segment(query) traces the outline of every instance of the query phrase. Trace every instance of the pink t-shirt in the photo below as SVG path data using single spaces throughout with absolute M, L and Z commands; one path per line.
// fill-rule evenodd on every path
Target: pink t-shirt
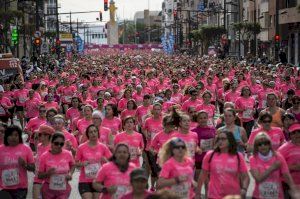
M 93 146 L 93 147 L 89 145 L 89 142 L 84 142 L 86 143 L 81 144 L 78 148 L 75 159 L 77 161 L 83 162 L 88 161 L 89 163 L 87 166 L 81 167 L 80 171 L 79 182 L 92 182 L 101 166 L 104 163 L 103 158 L 109 159 L 112 155 L 109 149 L 103 144 L 99 142 L 98 142 L 96 146 Z
M 102 126 L 99 128 L 99 141 L 105 145 L 107 146 L 109 143 L 109 137 L 112 133 L 110 129 Z
M 243 122 L 248 122 L 254 120 L 253 115 L 254 114 L 255 100 L 253 97 L 246 98 L 244 97 L 240 97 L 235 101 L 236 109 L 242 109 L 245 111 L 238 113 L 239 119 L 240 117 Z
M 239 96 L 240 98 L 240 92 L 236 91 L 234 92 L 230 91 L 225 94 L 225 99 L 224 97 L 226 103 L 227 102 L 231 102 L 235 103 L 235 101 L 236 101 Z
M 138 123 L 141 124 L 144 122 L 145 118 L 145 117 L 152 108 L 152 105 L 151 105 L 147 107 L 146 107 L 142 105 L 138 107 L 136 112 L 136 116 L 138 120 Z
M 135 110 L 131 110 L 125 109 L 121 112 L 120 118 L 121 117 L 122 120 L 125 118 L 130 116 L 135 117 L 136 113 L 136 108 Z
M 178 132 L 174 132 L 172 135 L 172 137 L 176 137 L 182 139 L 185 143 L 186 144 L 189 156 L 193 158 L 195 157 L 195 155 L 197 147 L 199 144 L 198 134 L 194 132 L 190 131 L 186 134 Z
M 26 111 L 25 116 L 28 118 L 33 118 L 38 116 L 39 114 L 39 107 L 41 103 L 42 102 L 35 98 L 31 99 L 26 100 L 25 105 L 24 103 L 25 111 Z
M 87 127 L 93 123 L 92 120 L 86 120 L 86 118 L 81 118 L 83 119 L 79 119 L 77 122 L 77 128 L 80 134 L 80 136 L 84 135 L 86 131 Z
M 275 161 L 279 161 L 281 163 L 280 168 L 274 171 L 262 182 L 255 182 L 255 188 L 252 196 L 256 198 L 275 198 L 282 199 L 284 198 L 283 194 L 282 183 L 282 175 L 289 172 L 287 164 L 283 157 L 278 153 L 277 154 L 273 156 L 270 160 L 266 161 L 262 160 L 256 155 L 250 157 L 250 170 L 257 171 L 261 173 L 265 172 Z
M 240 195 L 240 182 L 238 173 L 247 173 L 247 167 L 244 159 L 242 154 L 238 154 L 239 158 L 235 155 L 231 155 L 227 153 L 221 153 L 210 151 L 208 151 L 203 160 L 202 169 L 209 172 L 210 178 L 208 186 L 208 198 L 222 198 L 228 195 Z M 211 157 L 213 153 L 213 157 Z
M 75 118 L 79 117 L 80 116 L 80 112 L 79 112 L 78 108 L 74 108 L 72 107 L 68 109 L 66 113 L 66 118 L 67 120 L 71 120 L 71 121 Z
M 119 111 L 123 111 L 126 107 L 128 100 L 129 99 L 123 98 L 119 101 L 118 105 L 118 109 Z
M 189 158 L 185 158 L 183 162 L 179 162 L 177 161 L 172 157 L 166 161 L 162 166 L 161 172 L 160 173 L 160 177 L 166 179 L 170 179 L 181 176 L 186 176 L 188 177 L 187 181 L 174 185 L 170 187 L 170 190 L 181 198 L 187 199 L 188 198 L 192 199 L 195 195 L 193 189 L 192 183 L 194 174 L 194 164 L 193 160 Z
M 32 133 L 30 139 L 30 143 L 33 143 L 34 141 L 34 137 L 35 131 L 41 126 L 39 125 L 46 124 L 46 119 L 38 117 L 36 117 L 31 119 L 30 119 L 28 123 L 26 125 L 24 131 L 29 132 L 31 132 Z
M 33 164 L 34 162 L 33 154 L 31 150 L 27 145 L 23 144 L 19 144 L 16 146 L 12 147 L 10 146 L 0 145 L 0 171 L 1 175 L 0 176 L 0 189 L 10 189 L 27 188 L 28 186 L 27 172 L 23 167 L 19 166 L 18 162 L 18 158 L 20 157 L 25 160 L 26 163 Z
M 12 105 L 12 104 L 9 98 L 5 97 L 2 97 L 2 99 L 0 99 L 0 116 L 4 116 L 7 114 L 6 110 L 7 112 L 7 107 L 13 106 Z
M 141 151 L 143 150 L 144 146 L 143 138 L 141 134 L 136 132 L 134 132 L 131 134 L 125 133 L 127 132 L 123 132 L 121 133 L 116 135 L 114 141 L 114 145 L 118 144 L 119 143 L 124 143 L 128 145 L 130 150 L 130 158 L 133 163 L 138 167 L 140 166 L 139 159 L 140 154 L 141 156 Z
M 48 111 L 50 109 L 53 108 L 58 111 L 59 109 L 59 104 L 57 102 L 53 101 L 51 102 L 47 102 L 43 104 Z
M 254 140 L 256 135 L 261 132 L 265 132 L 270 138 L 272 142 L 273 149 L 276 150 L 278 149 L 285 140 L 285 138 L 282 129 L 277 127 L 270 127 L 272 128 L 268 131 L 267 132 L 261 128 L 255 129 L 255 130 L 251 132 L 248 142 L 248 144 L 252 145 L 254 144 Z
M 148 140 L 147 143 L 146 150 L 149 150 L 150 144 L 154 137 L 157 133 L 163 130 L 162 122 L 162 118 L 160 117 L 159 119 L 155 119 L 152 117 L 148 118 L 145 121 L 143 128 L 144 129 L 147 131 L 148 135 L 149 135 L 151 136 L 151 140 Z
M 103 120 L 101 124 L 101 126 L 108 128 L 111 130 L 113 135 L 114 135 L 118 134 L 122 124 L 120 119 L 116 117 L 115 117 L 112 119 L 107 119 L 106 117 L 104 118 L 103 119 Z
M 174 93 L 173 95 L 172 93 L 171 101 L 178 104 L 181 104 L 183 97 L 184 96 L 180 93 Z
M 278 151 L 281 155 L 282 153 L 282 155 L 286 161 L 287 165 L 289 166 L 298 164 L 299 166 L 300 162 L 300 146 L 298 145 L 296 145 L 291 142 L 288 142 L 284 144 L 278 149 Z M 300 171 L 292 170 L 290 170 L 291 175 L 296 185 L 300 185 Z
M 45 180 L 48 184 L 49 182 L 49 187 L 52 187 L 51 185 L 54 184 L 53 189 L 51 190 L 56 190 L 55 187 L 55 183 L 59 183 L 56 181 L 60 180 L 59 181 L 60 188 L 64 186 L 66 187 L 68 183 L 65 179 L 66 174 L 67 175 L 71 168 L 75 163 L 72 154 L 68 151 L 63 149 L 61 153 L 57 154 L 52 154 L 50 151 L 44 152 L 40 159 L 39 170 L 37 171 L 42 172 L 47 172 L 50 168 L 55 168 L 55 174 L 53 174 L 50 178 L 46 178 Z
M 189 107 L 194 107 L 195 109 L 198 105 L 202 104 L 202 101 L 199 99 L 195 99 L 197 100 L 193 101 L 190 99 L 186 101 L 185 101 L 182 106 L 182 110 L 185 112 L 187 112 Z
M 151 142 L 150 147 L 151 148 L 153 149 L 158 153 L 160 149 L 163 145 L 164 144 L 170 139 L 172 138 L 172 134 L 175 132 L 172 132 L 168 133 L 168 134 L 163 131 L 160 132 L 156 134 Z
M 65 140 L 66 144 L 65 142 L 64 149 L 67 145 L 66 143 L 69 142 L 72 146 L 72 147 L 76 149 L 78 148 L 78 144 L 76 139 L 74 135 L 70 133 L 66 130 L 64 130 L 62 131 L 65 137 Z
M 75 86 L 70 86 L 66 87 L 62 87 L 61 90 L 61 97 L 62 103 L 70 104 L 71 103 L 71 99 L 73 95 L 74 95 L 77 90 Z
M 109 163 L 104 164 L 100 169 L 95 180 L 97 182 L 99 182 L 103 183 L 105 187 L 117 186 L 117 192 L 112 195 L 108 193 L 103 194 L 101 198 L 101 199 L 105 199 L 120 198 L 127 193 L 131 191 L 130 180 L 129 174 L 137 167 L 132 163 L 129 163 L 129 166 L 126 172 L 121 172 L 117 166 L 113 162 L 109 162 Z
M 42 155 L 44 153 L 50 150 L 51 149 L 51 145 L 50 142 L 47 146 L 43 146 L 42 143 L 39 143 L 37 147 L 37 154 L 35 158 L 36 172 L 37 170 L 38 172 L 38 169 L 40 158 Z M 38 178 L 37 174 L 37 171 L 36 173 L 34 178 L 34 182 L 37 183 L 42 183 L 43 181 L 43 180 Z
M 20 90 L 16 90 L 14 93 L 14 96 L 16 100 L 16 105 L 19 106 L 24 106 L 25 104 L 26 99 L 27 101 L 28 95 L 28 90 L 26 89 L 18 89 Z

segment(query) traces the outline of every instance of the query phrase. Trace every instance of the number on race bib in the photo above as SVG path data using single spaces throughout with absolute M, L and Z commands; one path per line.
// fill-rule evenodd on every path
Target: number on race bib
M 212 149 L 213 147 L 213 141 L 214 139 L 212 138 L 210 139 L 201 139 L 200 144 L 200 146 L 204 152 L 205 152 Z
M 16 168 L 12 169 L 10 169 L 4 170 L 2 172 L 2 181 L 3 185 L 7 186 L 11 186 L 18 185 L 19 183 L 19 170 Z
M 186 142 L 188 152 L 189 152 L 190 157 L 194 157 L 195 155 L 195 143 L 193 142 Z
M 66 190 L 66 178 L 65 180 L 66 175 L 64 174 L 56 174 L 58 175 L 54 175 L 50 177 L 50 178 L 49 188 L 52 190 Z
M 252 109 L 247 109 L 244 111 L 243 112 L 242 118 L 249 119 L 253 118 L 252 117 Z
M 98 163 L 94 163 L 92 164 L 88 164 L 88 165 L 84 167 L 85 175 L 87 178 L 95 178 L 96 175 L 100 167 L 100 164 Z
M 66 102 L 71 102 L 71 97 L 70 96 L 66 96 L 64 97 Z
M 118 186 L 117 189 L 116 193 L 114 193 L 112 198 L 115 199 L 119 199 L 126 194 L 129 190 L 128 186 Z
M 21 103 L 25 103 L 26 99 L 27 98 L 21 97 L 19 97 L 19 102 Z
M 130 151 L 130 156 L 131 158 L 129 159 L 133 160 L 137 159 L 138 155 L 138 148 L 136 147 L 129 147 Z
M 188 182 L 184 182 L 186 183 L 182 183 L 178 185 L 173 185 L 171 189 L 172 189 L 172 191 L 182 199 L 188 199 L 189 197 L 189 191 L 190 187 Z
M 269 199 L 277 199 L 279 196 L 279 188 L 278 183 L 272 182 L 264 182 L 259 185 L 259 190 L 260 198 Z

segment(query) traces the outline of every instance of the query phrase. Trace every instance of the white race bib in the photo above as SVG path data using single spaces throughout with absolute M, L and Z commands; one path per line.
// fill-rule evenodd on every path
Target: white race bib
M 207 121 L 207 125 L 209 126 L 213 126 L 213 118 L 209 118 Z
M 183 182 L 185 183 L 181 183 L 177 185 L 173 185 L 171 188 L 172 191 L 182 199 L 189 199 L 189 192 L 190 186 L 188 182 Z
M 25 103 L 25 102 L 27 99 L 23 97 L 19 97 L 19 102 L 21 103 Z
M 267 102 L 268 101 L 264 100 L 262 102 L 262 108 L 266 108 L 267 106 Z
M 71 98 L 73 97 L 70 96 L 65 96 L 64 98 L 66 102 L 71 102 Z
M 64 174 L 55 174 L 57 175 L 52 175 L 50 178 L 49 189 L 54 190 L 66 190 L 66 175 Z
M 138 155 L 138 148 L 136 147 L 132 147 L 130 146 L 129 148 L 130 152 L 130 156 L 131 158 L 129 159 L 133 160 L 137 159 Z
M 269 199 L 277 199 L 279 196 L 279 188 L 278 183 L 272 182 L 264 182 L 259 184 L 259 192 L 260 198 Z
M 11 186 L 18 185 L 19 183 L 19 170 L 16 168 L 14 168 L 12 169 L 3 170 L 2 173 L 2 181 L 3 185 L 7 186 Z
M 201 139 L 200 144 L 201 149 L 202 147 L 203 152 L 205 152 L 212 149 L 213 148 L 213 144 L 214 138 L 210 138 L 212 139 Z
M 247 119 L 251 119 L 252 117 L 252 109 L 245 109 L 247 110 L 243 111 L 242 118 Z
M 194 157 L 195 155 L 195 147 L 196 149 L 195 144 L 194 142 L 186 142 L 187 149 L 189 153 L 190 157 Z
M 129 187 L 128 186 L 120 185 L 122 186 L 117 186 L 117 191 L 113 194 L 112 198 L 115 199 L 119 199 L 123 196 L 129 191 Z
M 92 164 L 88 164 L 88 165 L 84 167 L 85 176 L 88 178 L 93 178 L 91 179 L 95 178 L 95 177 L 97 173 L 100 168 L 100 163 L 94 163 Z

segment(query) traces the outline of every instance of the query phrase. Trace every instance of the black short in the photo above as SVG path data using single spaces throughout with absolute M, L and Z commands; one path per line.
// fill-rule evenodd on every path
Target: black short
M 158 173 L 161 171 L 161 167 L 158 165 L 157 161 L 157 157 L 158 158 L 156 153 L 155 155 L 149 151 L 145 151 L 145 152 L 147 156 L 151 171 L 151 176 L 154 177 L 158 177 Z
M 201 170 L 202 168 L 202 162 L 195 162 L 195 165 L 196 169 Z
M 24 107 L 22 106 L 16 106 L 16 112 L 20 111 L 24 111 Z
M 92 183 L 85 183 L 81 182 L 83 183 L 79 183 L 78 188 L 80 195 L 85 194 L 83 193 L 89 192 L 93 193 L 94 192 L 98 192 L 93 188 Z
M 5 189 L 1 191 L 3 194 L 7 194 L 8 193 L 11 197 L 13 199 L 26 199 L 28 190 L 26 189 Z

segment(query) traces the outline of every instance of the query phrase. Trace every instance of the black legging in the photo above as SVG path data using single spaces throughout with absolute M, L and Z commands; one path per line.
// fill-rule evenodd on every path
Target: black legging
M 250 135 L 255 122 L 256 121 L 252 120 L 248 122 L 243 122 L 242 125 L 244 128 L 247 134 L 248 139 Z

